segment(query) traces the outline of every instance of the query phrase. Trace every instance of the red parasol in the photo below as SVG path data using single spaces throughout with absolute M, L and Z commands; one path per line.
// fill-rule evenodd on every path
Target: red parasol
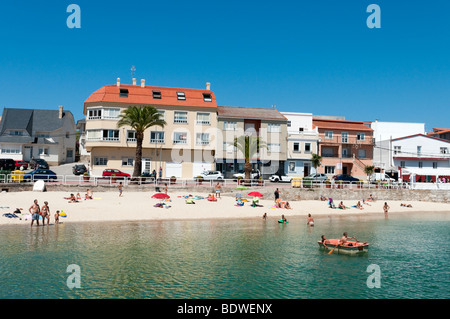
M 262 197 L 264 196 L 260 193 L 255 191 L 256 192 L 251 192 L 247 195 L 249 196 L 256 197 Z
M 166 194 L 162 193 L 157 193 L 153 195 L 152 198 L 161 199 L 165 199 L 170 198 L 170 196 Z

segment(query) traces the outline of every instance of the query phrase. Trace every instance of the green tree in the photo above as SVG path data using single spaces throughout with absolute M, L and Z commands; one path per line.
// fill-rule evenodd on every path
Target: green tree
M 261 140 L 261 138 L 254 136 L 239 136 L 234 139 L 233 145 L 240 151 L 241 151 L 244 156 L 245 160 L 244 170 L 245 174 L 245 178 L 246 180 L 250 179 L 250 175 L 252 170 L 252 167 L 250 161 L 254 156 L 256 154 L 259 152 L 260 148 L 268 148 L 265 142 Z
M 313 153 L 311 156 L 312 165 L 315 169 L 316 174 L 318 173 L 317 170 L 317 169 L 321 164 L 322 160 L 322 156 L 321 156 L 317 154 Z
M 371 175 L 373 174 L 374 170 L 374 166 L 368 165 L 367 164 L 364 168 L 364 171 L 365 173 L 368 177 L 369 183 L 370 181 Z
M 142 146 L 144 134 L 145 130 L 152 126 L 159 126 L 163 128 L 166 123 L 163 119 L 160 118 L 160 114 L 155 107 L 151 106 L 132 106 L 122 111 L 120 118 L 117 124 L 117 128 L 118 127 L 128 126 L 135 130 L 136 138 L 136 149 L 134 165 L 134 169 L 132 177 L 138 177 L 141 175 L 142 157 Z

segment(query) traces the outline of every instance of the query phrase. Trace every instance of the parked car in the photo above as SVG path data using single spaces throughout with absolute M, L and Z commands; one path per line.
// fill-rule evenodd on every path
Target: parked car
M 77 164 L 73 166 L 72 170 L 74 175 L 81 175 L 88 171 L 87 170 L 86 166 L 83 164 Z
M 110 177 L 114 176 L 117 178 L 129 178 L 131 177 L 130 174 L 123 172 L 117 169 L 105 169 L 102 174 L 103 177 Z
M 24 174 L 23 179 L 25 181 L 38 180 L 42 180 L 49 181 L 58 179 L 56 173 L 48 169 L 36 169 L 29 173 Z
M 360 181 L 359 179 L 347 174 L 341 174 L 336 176 L 335 175 L 334 180 L 337 181 L 353 182 L 357 182 Z
M 311 174 L 308 176 L 304 178 L 306 179 L 311 179 L 317 181 L 325 181 L 327 179 L 327 175 L 326 174 L 318 173 L 315 173 Z
M 257 169 L 252 169 L 250 176 L 251 179 L 256 179 L 260 177 L 261 175 L 260 171 Z M 236 179 L 240 177 L 241 178 L 245 178 L 245 174 L 244 170 L 240 170 L 239 173 L 233 174 L 233 178 Z
M 394 182 L 395 180 L 396 179 L 392 178 L 386 174 L 384 173 L 373 173 L 370 178 L 370 179 L 372 182 L 377 181 L 387 181 Z
M 48 164 L 45 160 L 41 159 L 31 159 L 29 165 L 31 169 L 34 169 L 41 168 L 45 169 L 49 169 L 49 165 Z
M 8 170 L 10 171 L 15 170 L 16 166 L 15 165 L 15 161 L 12 159 L 7 158 L 5 159 L 0 159 L 0 170 Z
M 223 174 L 219 171 L 204 171 L 198 176 L 200 176 L 205 180 L 223 180 L 224 178 Z
M 27 169 L 28 167 L 28 162 L 21 160 L 16 160 L 15 163 L 15 168 L 17 169 L 21 169 L 19 168 L 23 167 L 23 169 Z
M 284 175 L 280 175 L 274 174 L 276 175 L 273 175 L 268 179 L 272 182 L 291 182 L 292 178 L 292 177 Z

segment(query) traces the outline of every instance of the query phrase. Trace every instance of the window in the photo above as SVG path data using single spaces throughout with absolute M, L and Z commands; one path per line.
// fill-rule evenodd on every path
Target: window
M 341 135 L 341 142 L 344 143 L 348 143 L 348 132 L 342 132 Z
M 223 142 L 223 150 L 227 152 L 228 153 L 233 153 L 237 151 L 237 148 L 232 144 L 225 142 Z
M 358 149 L 358 157 L 360 158 L 364 158 L 362 159 L 366 158 L 366 150 L 364 149 Z
M 158 110 L 158 114 L 161 116 L 159 117 L 161 120 L 165 120 L 165 111 L 163 110 Z
M 401 146 L 394 146 L 394 155 L 400 154 L 401 152 Z
M 287 127 L 291 127 L 291 121 L 288 120 L 287 123 Z
M 118 119 L 120 116 L 120 109 L 118 108 L 105 108 L 103 111 L 103 116 L 100 118 L 105 119 Z
M 35 135 L 39 138 L 50 138 L 50 134 L 46 133 L 39 133 Z
M 305 153 L 310 153 L 311 151 L 311 143 L 305 143 Z
M 206 102 L 212 102 L 212 99 L 211 94 L 207 93 L 203 93 L 203 100 Z
M 102 115 L 102 109 L 93 109 L 88 111 L 88 119 L 90 120 L 101 119 Z
M 65 157 L 69 158 L 72 158 L 73 156 L 73 150 L 72 149 L 68 149 L 67 152 L 67 156 Z
M 119 130 L 103 130 L 103 136 L 102 140 L 105 141 L 119 141 Z
M 124 97 L 127 98 L 129 93 L 128 89 L 120 89 L 119 97 L 120 95 L 120 97 Z
M 94 157 L 94 165 L 102 166 L 106 166 L 108 161 L 109 160 L 105 157 Z
M 418 168 L 423 168 L 423 162 L 419 161 L 418 164 Z
M 4 154 L 21 154 L 21 146 L 19 145 L 4 145 L 1 150 L 1 153 Z
M 365 141 L 365 133 L 357 133 L 357 141 Z
M 324 132 L 325 136 L 325 139 L 332 139 L 333 137 L 333 131 L 326 131 Z
M 237 129 L 237 122 L 233 121 L 224 121 L 224 130 L 233 130 L 233 131 Z
M 23 133 L 23 131 L 11 130 L 9 131 L 9 135 L 16 136 L 23 136 L 24 131 Z
M 420 154 L 421 156 L 422 146 L 417 146 L 417 153 L 418 157 Z
M 268 132 L 275 133 L 281 132 L 281 125 L 279 124 L 272 123 L 268 123 Z
M 87 130 L 86 135 L 88 141 L 92 141 L 101 140 L 101 130 Z
M 196 145 L 208 145 L 209 143 L 209 133 L 197 133 L 196 136 Z
M 344 148 L 343 148 L 342 151 L 342 157 L 344 158 L 348 158 L 348 152 L 349 154 L 348 149 Z
M 293 152 L 300 152 L 300 143 L 296 142 L 294 142 L 293 145 Z
M 433 165 L 433 169 L 437 169 L 438 167 L 438 162 L 433 162 L 432 165 Z
M 400 161 L 400 167 L 405 167 L 405 161 Z
M 197 113 L 197 124 L 202 125 L 209 125 L 210 123 L 210 113 Z
M 152 90 L 154 91 L 152 91 L 153 99 L 161 99 L 161 92 L 159 91 Z
M 122 158 L 122 166 L 134 166 L 134 158 Z
M 160 131 L 162 132 L 156 131 L 152 131 L 150 134 L 150 143 L 164 143 L 164 132 Z
M 335 174 L 335 166 L 325 166 L 325 174 Z
M 449 153 L 449 149 L 446 147 L 440 147 L 440 153 L 443 154 L 448 154 Z
M 49 155 L 49 149 L 47 148 L 39 148 L 39 155 Z
M 185 132 L 174 132 L 173 144 L 187 144 L 187 133 Z
M 66 138 L 70 138 L 70 133 L 68 132 L 66 132 L 65 136 Z
M 303 127 L 299 127 L 299 132 L 303 132 L 304 130 L 304 128 Z
M 180 100 L 186 100 L 185 93 L 183 92 L 177 92 L 177 99 Z
M 296 165 L 295 161 L 290 161 L 289 164 L 289 172 L 295 172 L 295 169 Z
M 279 153 L 281 150 L 280 144 L 268 144 L 268 152 L 273 153 L 271 152 L 275 153 Z
M 128 130 L 127 133 L 127 142 L 136 142 L 136 132 L 133 130 Z
M 186 112 L 175 111 L 174 114 L 174 123 L 185 124 L 189 123 L 188 122 L 188 113 Z

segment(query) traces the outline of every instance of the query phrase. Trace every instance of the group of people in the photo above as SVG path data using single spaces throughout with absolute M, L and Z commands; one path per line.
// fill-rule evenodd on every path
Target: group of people
M 68 202 L 71 203 L 76 203 L 82 200 L 80 193 L 78 193 L 77 192 L 76 197 L 72 192 L 69 197 L 65 197 L 65 199 L 68 199 Z M 89 199 L 93 199 L 93 194 L 92 190 L 88 189 L 85 195 L 85 199 L 87 200 Z
M 31 206 L 30 205 L 29 211 L 31 215 L 31 226 L 33 226 L 35 220 L 38 227 L 40 218 L 42 218 L 42 222 L 44 227 L 45 225 L 45 221 L 47 221 L 47 226 L 49 225 L 50 221 L 50 209 L 47 201 L 44 201 L 44 206 L 40 207 L 36 198 Z M 59 216 L 60 212 L 61 211 L 57 210 L 54 215 L 55 220 L 55 224 L 59 224 Z
M 288 201 L 282 201 L 280 197 L 280 192 L 278 188 L 277 187 L 274 193 L 275 201 L 275 207 L 277 208 L 292 209 Z
M 339 239 L 338 246 L 341 246 L 347 244 L 349 239 L 352 239 L 357 242 L 358 241 L 355 236 L 349 237 L 348 236 L 347 232 L 344 232 L 342 237 Z M 324 247 L 328 249 L 330 248 L 326 245 L 331 243 L 326 239 L 325 235 L 322 235 L 321 237 L 321 241 Z M 349 246 L 352 244 L 348 244 Z M 366 242 L 363 243 L 366 244 Z

